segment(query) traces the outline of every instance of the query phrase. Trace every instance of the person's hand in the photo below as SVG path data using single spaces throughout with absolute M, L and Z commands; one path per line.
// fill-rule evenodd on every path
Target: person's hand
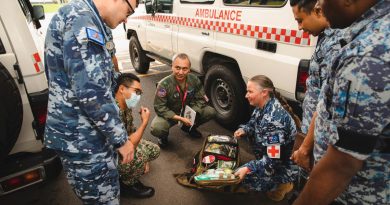
M 248 167 L 241 167 L 241 168 L 237 170 L 234 174 L 234 175 L 239 177 L 241 181 L 242 180 L 243 180 L 248 173 L 250 173 L 250 171 Z
M 187 118 L 182 117 L 181 120 L 181 121 L 184 125 L 189 127 L 193 125 L 192 124 L 191 121 Z
M 120 164 L 125 164 L 131 162 L 133 160 L 134 156 L 134 146 L 131 142 L 130 140 L 127 140 L 125 144 L 121 146 L 118 150 L 122 157 L 122 163 Z
M 150 172 L 150 166 L 148 161 L 147 163 L 145 163 L 144 175 L 145 174 L 146 174 Z
M 147 124 L 149 120 L 150 116 L 150 110 L 148 108 L 141 106 L 139 113 L 140 113 L 142 123 Z
M 234 137 L 238 139 L 245 135 L 245 131 L 241 128 L 237 129 L 234 133 Z
M 310 171 L 310 152 L 301 146 L 298 150 L 294 151 L 291 157 L 289 158 L 292 160 L 299 166 L 303 168 L 308 171 Z

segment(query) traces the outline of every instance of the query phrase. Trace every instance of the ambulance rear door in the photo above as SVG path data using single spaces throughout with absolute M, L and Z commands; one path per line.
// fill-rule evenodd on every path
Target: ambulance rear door
M 150 48 L 149 52 L 151 52 L 168 59 L 173 56 L 172 43 L 172 32 L 174 25 L 172 22 L 173 16 L 173 0 L 153 0 L 154 8 L 154 12 L 148 20 L 146 24 L 146 37 L 148 48 Z

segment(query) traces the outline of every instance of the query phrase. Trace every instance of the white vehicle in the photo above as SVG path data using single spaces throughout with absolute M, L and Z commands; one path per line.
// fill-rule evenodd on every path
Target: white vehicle
M 139 5 L 134 15 L 130 16 L 126 24 L 127 38 L 130 39 L 129 50 L 133 66 L 137 72 L 144 73 L 148 71 L 150 62 L 155 59 L 169 64 L 172 56 L 176 53 L 183 52 L 188 54 L 192 63 L 192 69 L 204 76 L 205 89 L 214 107 L 217 111 L 217 119 L 221 124 L 231 127 L 247 119 L 249 107 L 245 97 L 246 89 L 245 82 L 254 75 L 263 74 L 272 79 L 278 91 L 287 98 L 296 102 L 303 100 L 305 89 L 305 82 L 308 75 L 309 60 L 314 50 L 315 39 L 307 33 L 299 31 L 287 0 L 259 0 L 255 1 L 247 0 L 146 0 Z
M 38 37 L 39 19 L 44 19 L 43 6 L 32 6 L 28 0 L 4 0 L 0 9 L 0 196 L 43 181 L 49 178 L 55 177 L 61 171 L 61 164 L 59 159 L 52 150 L 48 150 L 43 147 L 43 135 L 47 112 L 48 90 L 47 82 L 42 61 L 43 53 L 36 47 L 36 42 L 44 42 Z

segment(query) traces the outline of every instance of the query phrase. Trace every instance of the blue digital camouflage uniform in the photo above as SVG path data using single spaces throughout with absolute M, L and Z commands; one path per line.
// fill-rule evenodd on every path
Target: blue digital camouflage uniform
M 276 98 L 272 97 L 266 104 L 263 109 L 257 108 L 253 111 L 251 118 L 247 124 L 238 126 L 245 131 L 245 134 L 248 138 L 256 159 L 244 164 L 243 167 L 248 167 L 251 171 L 251 173 L 247 174 L 242 183 L 250 189 L 257 191 L 271 191 L 280 184 L 294 181 L 297 173 L 295 167 L 289 158 L 291 154 L 296 132 L 296 127 L 294 121 L 290 115 L 282 106 Z M 272 158 L 268 157 L 267 153 L 267 145 L 270 145 L 274 143 L 281 144 L 280 159 Z M 278 136 L 275 141 L 274 137 L 271 143 L 269 138 L 274 136 Z
M 346 29 L 340 44 L 344 46 L 333 61 L 329 63 L 331 67 L 331 73 L 321 91 L 320 100 L 317 110 L 319 114 L 317 118 L 315 132 L 316 136 L 325 136 L 329 142 L 339 150 L 356 158 L 364 161 L 363 168 L 352 179 L 346 190 L 336 200 L 344 204 L 390 204 L 390 153 L 389 149 L 390 99 L 390 13 L 390 0 L 381 0 L 348 28 Z M 325 135 L 336 131 L 338 135 Z M 317 152 L 325 153 L 325 150 L 317 150 Z
M 318 37 L 318 39 L 314 54 L 313 54 L 310 62 L 309 75 L 308 79 L 306 81 L 306 85 L 307 89 L 304 100 L 302 106 L 303 112 L 301 129 L 303 133 L 307 134 L 308 129 L 314 112 L 315 112 L 318 102 L 319 94 L 323 83 L 326 79 L 329 67 L 323 62 L 327 62 L 326 58 L 330 57 L 334 52 L 339 50 L 340 46 L 338 40 L 342 34 L 342 30 L 326 28 Z
M 93 14 L 85 1 L 76 0 L 59 9 L 58 13 L 54 15 L 48 28 L 45 44 L 45 68 L 48 75 L 49 90 L 48 113 L 45 131 L 45 145 L 49 148 L 56 150 L 61 158 L 69 181 L 78 197 L 86 204 L 119 204 L 119 178 L 116 166 L 115 148 L 122 146 L 126 141 L 128 136 L 119 116 L 119 110 L 112 95 L 113 67 L 111 55 L 104 46 L 102 31 L 98 24 L 103 20 Z M 110 29 L 104 26 L 109 39 L 112 39 Z M 97 10 L 92 1 L 89 1 L 95 11 Z

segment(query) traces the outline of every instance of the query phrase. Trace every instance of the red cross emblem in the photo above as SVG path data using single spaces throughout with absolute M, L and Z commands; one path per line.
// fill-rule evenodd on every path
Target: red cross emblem
M 280 158 L 280 145 L 269 145 L 271 146 L 267 146 L 267 155 L 271 158 Z

